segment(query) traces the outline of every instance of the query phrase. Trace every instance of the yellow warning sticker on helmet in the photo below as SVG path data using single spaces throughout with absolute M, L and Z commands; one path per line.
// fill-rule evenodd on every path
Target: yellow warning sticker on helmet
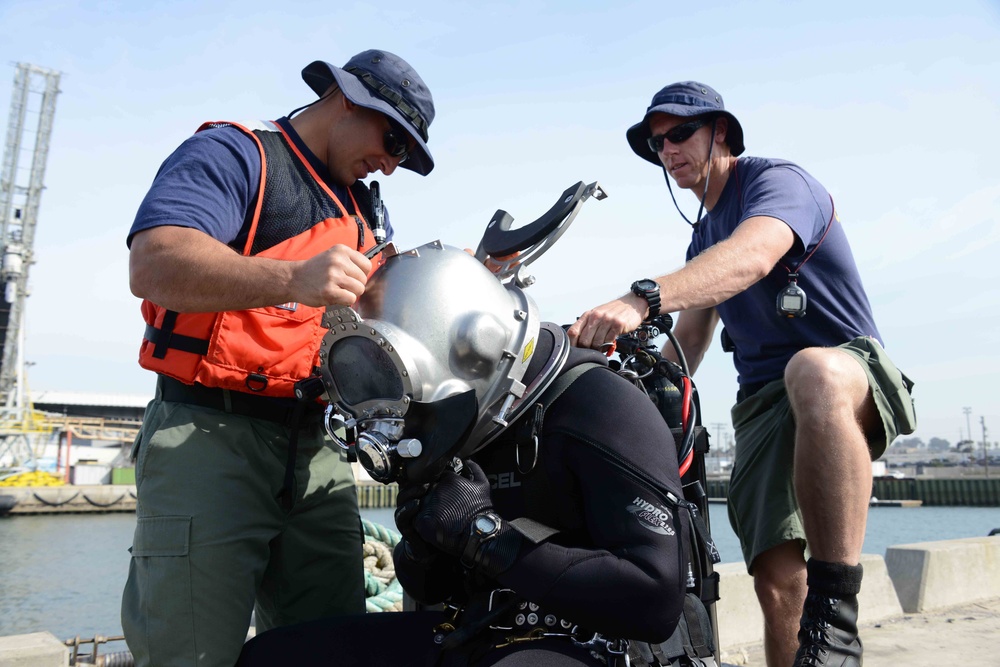
M 525 346 L 522 356 L 522 363 L 525 363 L 529 359 L 533 352 L 535 342 L 533 337 Z

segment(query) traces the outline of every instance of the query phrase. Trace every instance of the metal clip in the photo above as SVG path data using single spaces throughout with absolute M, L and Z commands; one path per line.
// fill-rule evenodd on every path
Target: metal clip
M 630 667 L 631 664 L 628 652 L 628 641 L 621 639 L 608 639 L 604 637 L 599 633 L 595 632 L 589 640 L 585 641 L 581 641 L 575 638 L 571 638 L 574 645 L 594 653 L 597 651 L 602 651 L 607 655 L 609 667 L 612 665 L 620 665 L 624 664 L 624 667 Z
M 545 634 L 541 628 L 534 628 L 525 635 L 513 636 L 509 636 L 502 642 L 495 645 L 494 648 L 500 648 L 515 644 L 538 640 L 544 638 Z

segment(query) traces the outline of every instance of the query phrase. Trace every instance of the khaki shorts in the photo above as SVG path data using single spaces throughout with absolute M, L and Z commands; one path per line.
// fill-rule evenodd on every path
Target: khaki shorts
M 793 485 L 793 462 L 795 426 L 783 378 L 767 384 L 755 394 L 735 405 L 731 412 L 735 432 L 736 454 L 728 495 L 729 520 L 740 541 L 748 572 L 754 559 L 760 554 L 787 541 L 798 540 L 805 546 L 805 535 Z M 865 370 L 876 406 L 883 424 L 884 438 L 868 442 L 872 460 L 878 459 L 897 435 L 911 433 L 917 428 L 914 407 L 910 393 L 913 383 L 899 371 L 877 341 L 868 337 L 860 337 L 837 347 L 858 361 Z

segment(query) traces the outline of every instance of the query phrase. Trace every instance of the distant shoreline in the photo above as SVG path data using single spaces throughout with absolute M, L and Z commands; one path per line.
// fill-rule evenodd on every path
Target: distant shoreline
M 134 484 L 96 484 L 29 487 L 0 487 L 0 517 L 18 515 L 135 512 L 136 490 Z M 926 506 L 1000 507 L 1000 477 L 965 477 L 912 477 L 908 478 L 880 477 L 874 479 L 871 496 L 883 505 Z M 360 507 L 365 509 L 394 507 L 398 490 L 396 485 L 384 485 L 362 478 L 357 484 L 358 502 Z M 706 495 L 717 503 L 724 502 L 728 495 L 729 477 L 711 476 L 706 481 Z

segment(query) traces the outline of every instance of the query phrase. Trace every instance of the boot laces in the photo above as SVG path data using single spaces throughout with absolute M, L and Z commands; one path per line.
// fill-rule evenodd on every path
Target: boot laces
M 806 615 L 807 623 L 802 629 L 806 635 L 808 643 L 802 646 L 796 662 L 796 667 L 819 667 L 823 665 L 830 646 L 829 633 L 831 626 L 830 620 L 836 613 L 837 599 L 810 594 L 806 601 Z

